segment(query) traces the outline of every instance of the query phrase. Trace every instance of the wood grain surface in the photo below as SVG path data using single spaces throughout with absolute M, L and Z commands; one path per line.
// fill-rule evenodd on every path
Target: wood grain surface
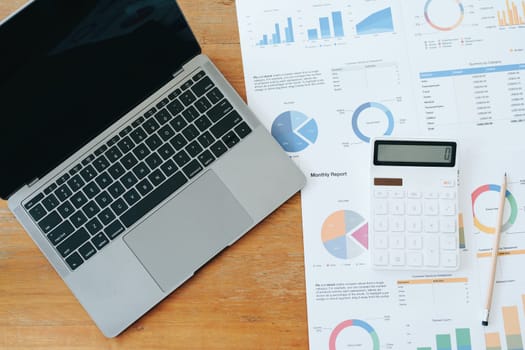
M 307 349 L 308 345 L 300 203 L 300 196 L 296 195 L 236 244 L 222 253 L 182 287 L 172 294 L 117 338 L 106 340 L 7 208 L 7 203 L 0 200 L 0 349 L 273 349 Z M 243 74 L 234 0 L 179 0 L 181 5 L 205 53 L 212 59 L 240 94 L 245 97 Z M 5 18 L 26 2 L 22 0 L 0 0 L 0 19 Z

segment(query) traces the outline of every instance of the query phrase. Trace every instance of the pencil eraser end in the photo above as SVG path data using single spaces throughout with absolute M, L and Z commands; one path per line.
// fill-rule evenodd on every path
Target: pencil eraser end
M 482 326 L 488 326 L 488 321 L 483 321 L 481 322 Z

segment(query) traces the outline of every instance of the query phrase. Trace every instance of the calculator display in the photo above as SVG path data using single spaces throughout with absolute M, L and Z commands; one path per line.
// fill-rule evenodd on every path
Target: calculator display
M 375 144 L 374 155 L 374 165 L 411 166 L 444 167 L 455 167 L 456 150 L 457 144 L 453 142 L 413 141 L 378 140 Z

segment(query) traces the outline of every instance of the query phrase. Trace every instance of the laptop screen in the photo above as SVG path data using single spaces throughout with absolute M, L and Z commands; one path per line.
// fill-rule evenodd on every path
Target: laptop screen
M 200 52 L 200 48 L 175 1 L 166 0 L 37 0 L 0 26 L 0 114 L 1 118 L 0 137 L 0 196 L 4 199 L 26 183 L 47 173 L 169 81 L 182 65 Z

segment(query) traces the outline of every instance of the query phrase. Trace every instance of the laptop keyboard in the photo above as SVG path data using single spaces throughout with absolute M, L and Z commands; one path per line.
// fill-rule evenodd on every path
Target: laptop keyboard
M 24 207 L 71 269 L 74 270 L 102 249 L 169 196 L 211 164 L 250 133 L 251 129 L 211 80 L 201 71 L 163 97 L 145 113 L 123 128 L 93 153 L 64 173 L 54 182 L 27 202 Z

